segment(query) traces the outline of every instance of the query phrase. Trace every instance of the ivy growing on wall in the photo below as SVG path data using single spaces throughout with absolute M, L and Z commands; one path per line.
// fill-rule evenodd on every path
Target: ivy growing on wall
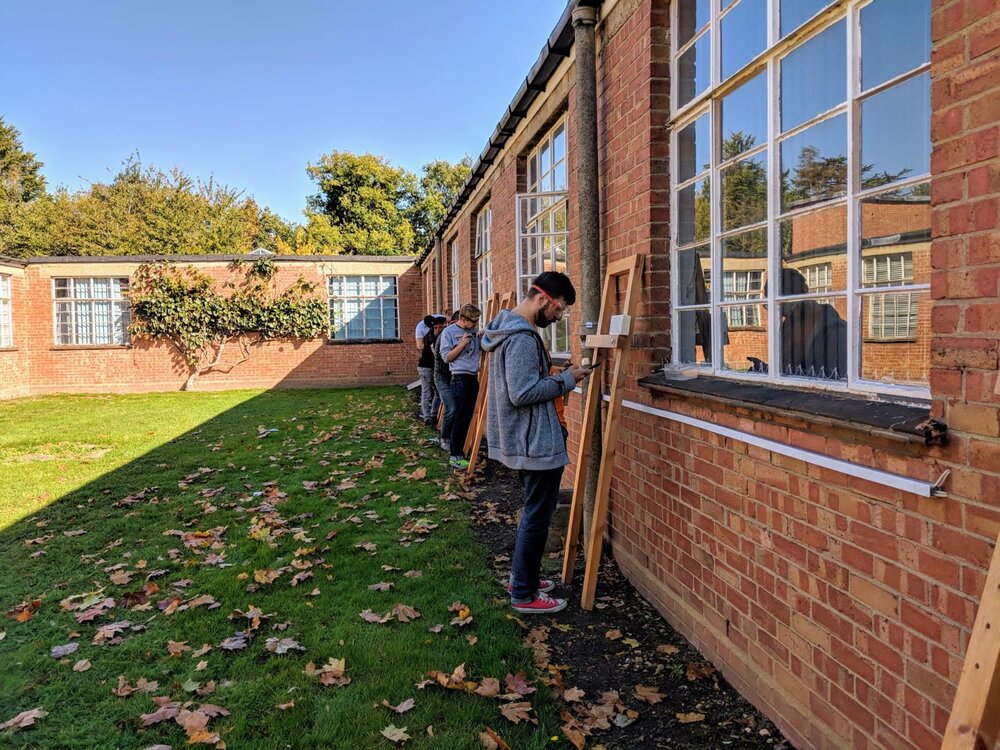
M 279 292 L 274 282 L 278 266 L 267 257 L 251 261 L 236 261 L 229 266 L 235 280 L 227 282 L 220 289 L 209 275 L 188 266 L 182 267 L 166 262 L 147 263 L 139 267 L 131 279 L 131 324 L 129 329 L 132 336 L 168 340 L 184 360 L 190 373 L 181 390 L 190 390 L 201 374 L 224 366 L 228 371 L 249 359 L 255 349 L 266 341 L 278 339 L 309 340 L 322 335 L 329 326 L 327 303 L 314 295 L 316 285 L 301 277 Z M 222 360 L 229 345 L 239 346 L 241 358 L 234 363 Z

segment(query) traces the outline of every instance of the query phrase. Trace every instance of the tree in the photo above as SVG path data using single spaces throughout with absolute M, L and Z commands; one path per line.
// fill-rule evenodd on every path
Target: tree
M 322 156 L 317 164 L 308 164 L 307 173 L 317 183 L 318 192 L 307 198 L 307 218 L 312 225 L 314 215 L 324 215 L 336 234 L 327 238 L 340 244 L 336 250 L 351 254 L 406 255 L 414 250 L 415 233 L 409 216 L 419 198 L 416 177 L 407 170 L 393 166 L 383 158 L 370 154 L 357 155 L 347 152 L 334 151 Z
M 218 290 L 209 276 L 188 266 L 182 269 L 168 263 L 142 264 L 132 277 L 130 294 L 132 322 L 129 329 L 131 336 L 166 339 L 176 350 L 187 366 L 189 375 L 181 390 L 190 390 L 200 374 L 220 367 L 227 344 L 234 343 L 239 346 L 242 357 L 236 364 L 226 365 L 230 370 L 250 358 L 253 351 L 266 341 L 277 339 L 310 340 L 320 335 L 328 328 L 327 303 L 313 295 L 316 286 L 301 277 L 279 293 L 272 284 L 278 267 L 269 259 L 260 259 L 249 263 L 237 261 L 229 267 L 232 272 L 242 274 L 240 283 L 227 283 L 225 293 Z
M 46 186 L 44 177 L 41 173 L 42 163 L 36 159 L 34 154 L 25 150 L 20 139 L 20 134 L 15 127 L 8 125 L 0 116 L 0 253 L 5 253 L 25 214 L 31 204 L 46 195 Z
M 420 180 L 420 196 L 411 213 L 411 220 L 415 231 L 417 249 L 421 249 L 430 243 L 434 232 L 443 219 L 470 175 L 472 163 L 471 157 L 466 156 L 454 165 L 445 160 L 436 160 L 423 165 L 423 175 Z

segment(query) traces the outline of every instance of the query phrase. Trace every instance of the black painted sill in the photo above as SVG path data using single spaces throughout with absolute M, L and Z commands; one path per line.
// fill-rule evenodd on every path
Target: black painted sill
M 712 376 L 701 376 L 688 380 L 669 380 L 660 370 L 638 381 L 640 385 L 654 391 L 682 397 L 696 398 L 836 427 L 850 429 L 926 445 L 945 444 L 947 440 L 947 425 L 930 418 L 930 406 L 895 403 L 870 399 L 862 396 L 761 385 Z

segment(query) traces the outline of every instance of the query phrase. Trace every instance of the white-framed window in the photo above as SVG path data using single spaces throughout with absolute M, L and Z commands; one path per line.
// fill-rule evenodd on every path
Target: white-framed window
M 56 345 L 97 346 L 122 346 L 131 344 L 128 329 L 130 321 L 129 278 L 86 277 L 53 278 L 54 340 Z
M 397 276 L 379 275 L 331 275 L 327 280 L 331 338 L 335 340 L 382 340 L 399 338 L 398 298 Z
M 908 341 L 917 337 L 918 313 L 918 298 L 913 292 L 890 292 L 886 293 L 874 293 L 866 296 L 869 303 L 867 333 L 869 339 L 883 341 Z M 913 284 L 913 255 L 911 251 L 886 255 L 876 255 L 862 258 L 862 285 L 867 288 L 876 287 L 889 287 Z
M 517 196 L 518 247 L 517 264 L 518 283 L 517 288 L 518 300 L 524 299 L 534 277 L 545 271 L 567 272 L 568 217 L 567 184 L 567 139 L 566 122 L 565 118 L 549 130 L 529 154 L 527 160 L 527 192 Z M 564 354 L 569 352 L 569 318 L 567 314 L 563 320 L 541 331 L 541 336 L 553 353 Z
M 493 294 L 492 273 L 491 239 L 492 221 L 492 210 L 490 206 L 486 206 L 477 214 L 476 225 L 475 258 L 476 256 L 478 296 L 477 300 L 480 308 L 485 313 L 487 303 Z
M 13 347 L 13 326 L 12 303 L 12 289 L 11 276 L 7 274 L 0 274 L 0 348 L 8 348 Z
M 675 362 L 699 364 L 714 374 L 920 398 L 928 397 L 930 316 L 930 0 L 678 0 L 672 4 L 671 252 L 673 355 Z M 910 275 L 886 276 L 885 287 L 868 282 L 869 258 L 905 254 L 912 258 Z M 746 305 L 745 298 L 757 292 L 765 305 Z M 749 273 L 757 273 L 764 282 L 758 292 Z M 724 279 L 712 289 L 708 278 Z
M 455 240 L 450 243 L 450 265 L 451 287 L 451 296 L 452 310 L 458 310 L 460 306 L 459 299 L 460 282 L 459 274 L 460 270 L 459 257 L 460 253 L 458 240 Z

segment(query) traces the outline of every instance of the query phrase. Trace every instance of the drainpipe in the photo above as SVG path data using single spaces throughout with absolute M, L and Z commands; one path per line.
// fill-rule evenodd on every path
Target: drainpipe
M 600 311 L 601 293 L 601 278 L 597 115 L 595 27 L 599 17 L 598 8 L 580 4 L 572 13 L 575 52 L 576 128 L 576 140 L 578 195 L 578 220 L 581 254 L 581 335 L 596 334 Z M 592 448 L 589 454 L 583 506 L 583 534 L 589 534 L 595 500 L 602 449 L 602 433 L 600 413 L 594 421 Z M 602 386 L 600 374 L 596 373 L 585 381 L 585 389 Z M 593 352 L 584 346 L 583 357 L 593 359 Z

